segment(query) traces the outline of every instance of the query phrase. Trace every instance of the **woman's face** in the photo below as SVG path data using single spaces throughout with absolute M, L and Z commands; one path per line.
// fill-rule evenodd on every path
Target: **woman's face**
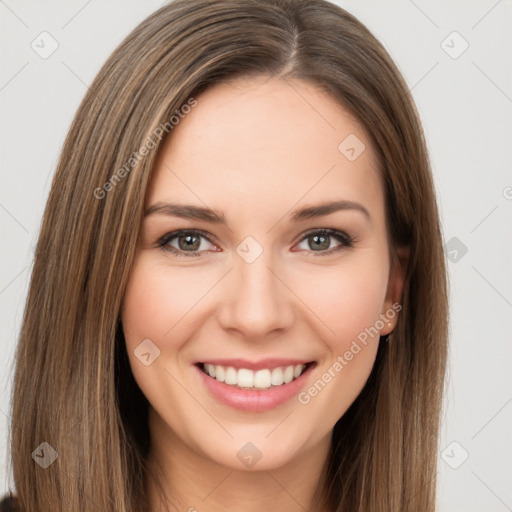
M 236 469 L 268 469 L 280 467 L 329 441 L 332 428 L 362 390 L 373 366 L 380 336 L 391 332 L 396 324 L 403 279 L 399 270 L 390 272 L 384 193 L 375 153 L 367 133 L 334 99 L 306 81 L 260 78 L 217 85 L 198 97 L 196 106 L 181 119 L 163 145 L 149 188 L 139 244 L 125 296 L 122 317 L 128 354 L 135 379 L 149 402 L 153 442 L 184 447 L 196 456 Z M 328 203 L 336 203 L 335 207 L 318 208 Z

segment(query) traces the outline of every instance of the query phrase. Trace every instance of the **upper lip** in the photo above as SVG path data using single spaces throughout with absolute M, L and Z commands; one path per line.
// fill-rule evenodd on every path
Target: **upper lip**
M 204 364 L 221 365 L 219 366 L 249 369 L 254 371 L 262 369 L 271 369 L 279 367 L 293 366 L 315 362 L 312 360 L 288 358 L 269 358 L 256 361 L 250 361 L 245 359 L 237 358 L 235 359 L 211 359 L 198 361 L 194 364 Z

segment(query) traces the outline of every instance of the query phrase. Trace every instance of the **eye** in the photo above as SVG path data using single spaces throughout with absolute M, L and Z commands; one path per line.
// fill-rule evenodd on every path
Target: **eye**
M 202 252 L 208 251 L 208 244 L 212 245 L 215 251 L 219 250 L 210 240 L 207 233 L 197 230 L 179 230 L 165 235 L 156 243 L 162 250 L 170 252 L 178 256 L 201 256 Z M 303 251 L 313 252 L 315 256 L 320 256 L 327 255 L 345 248 L 352 247 L 354 239 L 345 233 L 336 229 L 321 229 L 311 230 L 302 237 L 300 243 L 306 243 L 309 247 L 298 248 Z M 333 247 L 331 243 L 333 239 L 338 241 L 339 243 Z
M 171 252 L 179 256 L 200 256 L 202 252 L 209 249 L 205 245 L 209 244 L 214 246 L 204 232 L 197 230 L 181 230 L 165 234 L 157 243 L 163 250 Z M 201 239 L 206 240 L 207 244 L 203 243 Z
M 311 249 L 315 256 L 320 256 L 327 255 L 345 248 L 352 247 L 354 240 L 350 236 L 343 232 L 332 229 L 318 229 L 307 232 L 305 236 L 301 239 L 301 243 L 305 243 L 308 247 L 301 249 L 308 251 Z M 339 245 L 332 246 L 331 243 L 333 239 L 338 241 Z

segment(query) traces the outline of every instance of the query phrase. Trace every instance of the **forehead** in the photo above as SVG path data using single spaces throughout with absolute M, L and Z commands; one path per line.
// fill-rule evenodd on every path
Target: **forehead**
M 260 216 L 279 210 L 287 211 L 295 205 L 342 199 L 364 202 L 378 214 L 383 213 L 383 194 L 378 161 L 367 132 L 337 100 L 313 84 L 295 79 L 273 79 L 260 77 L 240 79 L 212 87 L 197 97 L 197 104 L 174 128 L 162 145 L 149 189 L 148 202 L 176 200 L 200 202 L 225 211 L 229 221 L 231 209 L 233 215 Z

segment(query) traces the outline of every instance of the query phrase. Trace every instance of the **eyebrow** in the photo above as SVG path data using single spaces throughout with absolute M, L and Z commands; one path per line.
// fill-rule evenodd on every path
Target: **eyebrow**
M 209 208 L 192 205 L 173 203 L 157 202 L 146 210 L 144 217 L 155 214 L 160 214 L 195 220 L 200 220 L 216 224 L 226 224 L 225 218 L 222 212 L 213 210 Z M 367 219 L 371 221 L 371 216 L 366 207 L 359 203 L 347 200 L 340 200 L 336 201 L 325 202 L 317 205 L 307 206 L 300 209 L 296 210 L 289 215 L 292 222 L 298 222 L 314 218 L 325 216 L 338 211 L 349 210 L 353 210 L 361 212 Z

